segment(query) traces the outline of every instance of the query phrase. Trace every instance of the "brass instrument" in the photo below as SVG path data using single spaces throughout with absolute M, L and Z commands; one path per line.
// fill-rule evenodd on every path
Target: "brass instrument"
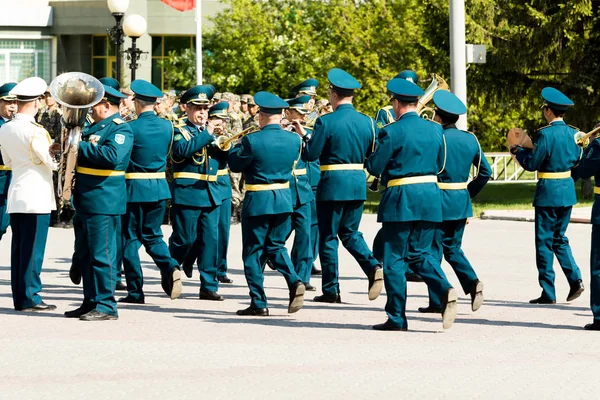
M 317 118 L 321 115 L 322 110 L 326 108 L 329 104 L 330 103 L 326 103 L 318 108 L 315 104 L 313 111 L 312 111 L 306 115 L 305 121 L 305 125 L 309 127 L 313 127 L 316 122 Z
M 236 134 L 229 137 L 223 135 L 218 137 L 215 143 L 222 151 L 229 151 L 231 148 L 234 142 L 249 134 L 255 133 L 261 129 L 253 126 L 247 128 Z
M 591 131 L 587 133 L 580 131 L 575 134 L 574 137 L 576 144 L 584 148 L 585 148 L 594 140 L 600 135 L 600 126 L 598 126 Z
M 94 106 L 102 100 L 105 94 L 104 88 L 101 82 L 92 76 L 78 72 L 71 72 L 59 75 L 50 83 L 50 93 L 63 108 L 62 122 L 63 128 L 69 130 L 67 135 L 60 134 L 61 146 L 58 175 L 58 191 L 59 201 L 62 207 L 72 208 L 70 201 L 75 182 L 75 171 L 79 144 L 89 108 Z
M 435 110 L 427 105 L 433 98 L 433 96 L 437 91 L 442 90 L 450 90 L 449 86 L 444 79 L 440 76 L 436 74 L 432 74 L 433 81 L 426 90 L 424 94 L 420 98 L 417 105 L 416 111 L 422 118 L 433 120 L 435 116 Z M 429 111 L 431 115 L 426 114 Z

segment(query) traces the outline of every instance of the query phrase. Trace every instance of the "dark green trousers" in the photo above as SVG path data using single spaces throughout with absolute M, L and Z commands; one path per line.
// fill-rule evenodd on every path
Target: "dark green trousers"
M 374 268 L 380 263 L 374 256 L 364 240 L 362 233 L 358 230 L 364 206 L 364 201 L 323 201 L 317 203 L 318 222 L 320 238 L 319 245 L 319 256 L 322 269 L 322 290 L 325 295 L 335 295 L 340 292 L 339 285 L 338 254 L 339 238 L 344 246 L 360 265 L 365 275 L 369 275 Z
M 591 271 L 590 298 L 591 309 L 593 314 L 594 319 L 600 321 L 600 225 L 594 224 L 592 226 L 592 239 L 591 252 L 590 267 Z
M 548 300 L 556 300 L 556 296 L 554 283 L 555 279 L 555 275 L 553 267 L 554 257 L 555 255 L 569 283 L 572 284 L 581 279 L 581 274 L 572 254 L 568 239 L 565 235 L 566 230 L 570 221 L 572 207 L 535 207 L 535 231 L 536 263 L 538 271 L 538 277 L 539 283 L 542 288 L 542 297 Z
M 420 275 L 431 290 L 435 292 L 439 298 L 442 298 L 451 286 L 442 270 L 438 259 L 432 248 L 432 244 L 437 227 L 437 223 L 422 221 L 414 221 L 410 222 L 383 222 L 384 258 L 384 281 L 387 297 L 385 309 L 391 322 L 400 328 L 409 328 L 405 312 L 406 308 L 407 288 L 406 282 L 407 258 L 409 254 L 414 254 L 417 259 L 413 264 L 416 273 Z
M 311 220 L 310 234 L 311 242 L 312 266 L 313 266 L 319 254 L 319 249 L 318 245 L 319 241 L 319 232 L 318 223 L 317 210 L 316 193 L 317 187 L 313 187 L 313 191 L 314 197 L 310 204 Z
M 2 199 L 0 198 L 0 210 L 0 239 L 1 241 L 3 235 L 6 233 L 7 229 L 10 224 L 10 217 L 8 213 L 7 215 L 6 208 L 6 199 Z
M 114 294 L 117 263 L 117 240 L 120 215 L 90 215 L 79 213 L 82 229 L 80 246 L 77 248 L 82 252 L 80 257 L 84 297 L 84 304 L 90 305 L 99 312 L 113 315 L 117 315 L 117 306 Z
M 291 228 L 291 214 L 276 214 L 242 218 L 243 259 L 245 276 L 250 290 L 251 304 L 257 308 L 267 308 L 268 306 L 263 284 L 264 278 L 261 260 L 265 251 L 272 264 L 284 277 L 289 287 L 296 282 L 301 281 L 300 277 L 296 274 L 291 260 L 285 247 L 285 242 Z
M 148 203 L 128 203 L 127 212 L 123 221 L 123 241 L 124 245 L 123 256 L 123 264 L 127 284 L 128 294 L 135 299 L 143 299 L 143 276 L 139 254 L 139 249 L 143 245 L 146 251 L 151 257 L 163 276 L 169 276 L 174 268 L 178 268 L 179 264 L 170 255 L 168 245 L 164 242 L 161 227 L 166 209 L 166 200 Z
M 40 276 L 42 268 L 50 220 L 50 214 L 31 214 L 17 213 L 10 215 L 10 223 L 12 232 L 11 255 L 11 284 L 14 309 L 20 310 L 38 305 L 42 300 L 40 293 L 42 289 L 42 284 Z
M 172 208 L 172 219 L 173 232 L 169 240 L 169 248 L 171 256 L 181 265 L 185 262 L 192 262 L 197 259 L 202 291 L 218 291 L 217 268 L 217 259 L 219 212 L 219 206 L 201 208 L 191 207 L 174 204 Z
M 227 256 L 230 233 L 232 207 L 231 198 L 229 198 L 222 201 L 222 203 L 219 208 L 219 217 L 217 261 L 217 276 L 222 277 L 227 275 Z
M 291 229 L 288 238 L 294 231 L 294 239 L 291 254 L 291 260 L 297 274 L 304 283 L 309 283 L 312 269 L 312 264 L 314 259 L 312 254 L 311 233 L 311 202 L 295 207 L 291 217 Z

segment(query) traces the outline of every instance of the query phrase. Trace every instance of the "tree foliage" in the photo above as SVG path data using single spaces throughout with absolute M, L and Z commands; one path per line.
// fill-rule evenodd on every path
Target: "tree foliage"
M 229 7 L 212 19 L 213 27 L 203 35 L 204 46 L 203 63 L 205 80 L 221 90 L 247 94 L 267 89 L 286 97 L 290 87 L 309 76 L 320 79 L 319 95 L 327 96 L 326 73 L 332 67 L 343 68 L 358 78 L 364 87 L 357 93 L 355 104 L 360 111 L 372 114 L 388 100 L 384 84 L 402 69 L 411 68 L 419 74 L 421 86 L 426 87 L 433 72 L 449 78 L 449 0 L 223 0 Z M 538 108 L 541 104 L 540 89 L 550 85 L 561 89 L 576 102 L 576 110 L 566 115 L 569 122 L 586 130 L 592 128 L 597 119 L 600 88 L 600 0 L 466 0 L 467 42 L 487 45 L 487 64 L 470 64 L 467 71 L 468 85 L 469 128 L 477 134 L 485 150 L 500 150 L 504 148 L 506 131 L 515 126 L 521 126 L 532 132 L 544 122 Z M 167 82 L 175 88 L 185 88 L 194 84 L 194 54 L 188 52 L 180 55 L 174 53 L 166 62 Z

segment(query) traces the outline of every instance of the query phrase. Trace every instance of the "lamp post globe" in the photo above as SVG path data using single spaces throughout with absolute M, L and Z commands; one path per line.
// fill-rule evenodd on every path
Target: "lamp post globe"
M 145 19 L 141 15 L 133 14 L 128 16 L 124 19 L 123 26 L 124 33 L 128 36 L 133 39 L 137 39 L 145 34 L 147 28 L 147 24 Z
M 130 1 L 128 0 L 107 0 L 107 5 L 109 10 L 113 15 L 116 14 L 124 14 L 127 10 L 129 6 Z

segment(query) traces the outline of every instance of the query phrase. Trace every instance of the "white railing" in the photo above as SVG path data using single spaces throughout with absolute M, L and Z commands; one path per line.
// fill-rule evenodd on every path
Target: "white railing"
M 492 171 L 492 176 L 489 182 L 503 182 L 507 183 L 512 182 L 537 182 L 537 172 L 530 172 L 526 171 L 517 163 L 509 152 L 487 152 L 489 153 L 484 153 L 490 164 Z

